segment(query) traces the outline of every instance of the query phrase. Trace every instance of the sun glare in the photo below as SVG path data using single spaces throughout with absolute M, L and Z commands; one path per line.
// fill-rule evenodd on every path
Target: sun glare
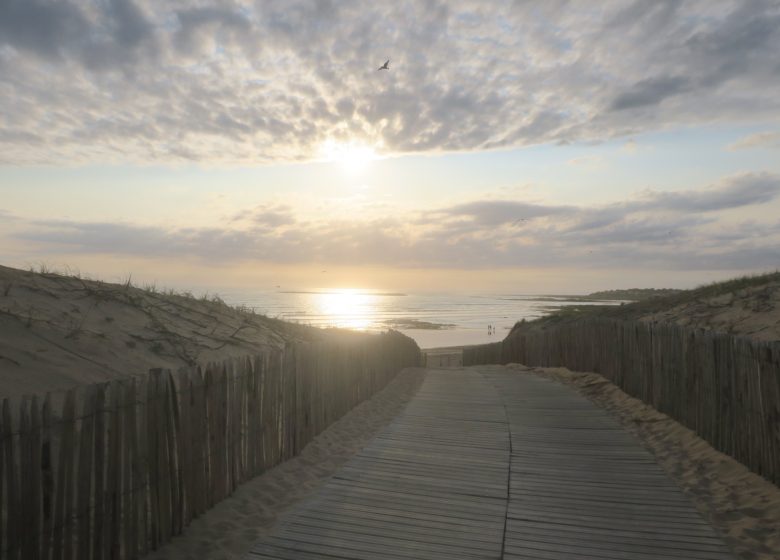
M 317 294 L 317 303 L 322 314 L 328 317 L 329 321 L 333 326 L 352 329 L 363 330 L 371 326 L 376 310 L 376 297 L 372 294 L 350 289 L 344 289 Z
M 325 161 L 337 163 L 345 170 L 351 172 L 357 172 L 365 170 L 371 161 L 378 159 L 375 149 L 373 147 L 357 142 L 341 142 L 329 140 L 322 146 L 322 153 Z

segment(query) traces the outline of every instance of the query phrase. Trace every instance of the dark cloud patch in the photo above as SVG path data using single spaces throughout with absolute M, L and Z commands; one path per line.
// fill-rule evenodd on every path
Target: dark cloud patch
M 780 176 L 766 173 L 733 176 L 710 188 L 681 191 L 648 191 L 634 199 L 597 208 L 579 209 L 571 214 L 572 219 L 560 230 L 567 235 L 586 236 L 594 241 L 608 238 L 638 241 L 635 233 L 648 239 L 667 240 L 679 237 L 680 230 L 712 222 L 711 218 L 698 217 L 704 214 L 771 202 L 780 196 Z M 649 218 L 632 218 L 639 214 L 652 216 Z
M 153 31 L 153 26 L 141 9 L 131 0 L 110 0 L 108 4 L 108 13 L 110 17 L 112 25 L 112 34 L 120 45 L 127 48 L 135 47 L 149 37 Z
M 728 65 L 737 60 L 745 63 L 765 49 L 774 45 L 780 35 L 780 7 L 776 2 L 758 1 L 742 3 L 724 19 L 721 25 L 694 33 L 685 43 L 693 51 L 721 60 Z
M 31 51 L 38 55 L 51 58 L 58 56 L 71 46 L 84 40 L 90 29 L 90 24 L 81 9 L 73 3 L 66 0 L 57 1 L 47 0 L 0 0 L 0 44 L 11 45 L 19 49 Z
M 720 210 L 770 202 L 780 196 L 780 179 L 775 175 L 765 173 L 761 174 L 746 174 L 732 178 L 723 184 L 711 189 L 680 192 L 649 192 L 643 200 L 632 205 L 633 209 L 663 209 L 681 212 L 711 212 Z
M 657 216 L 641 218 L 627 216 L 621 219 L 612 222 L 599 227 L 582 227 L 576 226 L 563 233 L 564 238 L 579 245 L 591 245 L 599 247 L 607 245 L 653 245 L 668 246 L 679 241 L 682 235 L 693 228 L 713 222 L 712 220 L 694 216 Z
M 688 80 L 680 76 L 673 76 L 671 77 L 662 77 L 643 80 L 637 83 L 627 91 L 618 95 L 612 102 L 610 106 L 612 110 L 617 110 L 632 109 L 652 105 L 657 105 L 665 99 L 672 96 L 682 93 L 688 85 Z

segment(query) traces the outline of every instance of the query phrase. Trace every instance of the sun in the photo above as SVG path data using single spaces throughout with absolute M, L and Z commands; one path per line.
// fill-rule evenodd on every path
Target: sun
M 378 159 L 377 153 L 373 147 L 356 141 L 340 142 L 341 141 L 327 140 L 322 147 L 322 154 L 325 161 L 337 163 L 345 170 L 351 172 L 359 172 L 365 170 L 373 160 Z
M 353 289 L 338 289 L 317 294 L 316 302 L 320 312 L 327 317 L 330 324 L 337 327 L 361 330 L 365 330 L 371 326 L 375 318 L 376 312 L 376 297 L 372 294 Z

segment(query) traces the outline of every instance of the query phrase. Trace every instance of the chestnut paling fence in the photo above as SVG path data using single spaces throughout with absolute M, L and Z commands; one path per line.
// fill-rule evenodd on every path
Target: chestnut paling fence
M 640 399 L 687 426 L 721 452 L 727 453 L 755 472 L 780 486 L 780 343 L 759 341 L 669 324 L 624 321 L 605 319 L 590 319 L 535 332 L 525 332 L 516 328 L 504 341 L 464 349 L 463 365 L 492 364 L 516 362 L 532 366 L 560 366 L 574 370 L 600 373 L 630 395 Z
M 124 379 L 21 400 L 17 405 L 3 399 L 0 422 L 0 557 L 11 560 L 26 559 L 62 560 L 135 559 L 156 548 L 186 527 L 190 521 L 232 493 L 238 485 L 298 453 L 313 437 L 360 402 L 385 386 L 401 368 L 420 364 L 420 350 L 412 340 L 394 331 L 385 334 L 325 343 L 297 343 L 259 355 L 177 371 L 153 370 L 145 377 Z

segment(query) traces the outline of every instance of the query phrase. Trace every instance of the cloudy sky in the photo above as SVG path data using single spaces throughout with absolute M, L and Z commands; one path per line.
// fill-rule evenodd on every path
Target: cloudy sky
M 604 1 L 398 2 L 304 1 L 0 0 L 0 263 L 17 267 L 43 262 L 111 280 L 128 275 L 169 285 L 215 289 L 234 287 L 358 287 L 428 291 L 575 292 L 630 286 L 691 286 L 715 279 L 780 268 L 780 1 Z M 388 58 L 391 70 L 376 70 Z

